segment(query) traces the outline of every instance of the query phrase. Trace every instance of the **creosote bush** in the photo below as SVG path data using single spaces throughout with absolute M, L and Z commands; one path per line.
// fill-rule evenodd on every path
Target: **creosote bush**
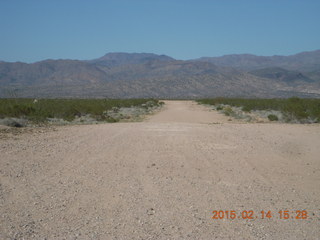
M 269 114 L 271 115 L 268 115 L 268 119 L 271 121 L 278 121 L 279 120 L 277 116 L 273 114 Z
M 0 118 L 8 118 L 12 117 L 19 118 L 23 118 L 35 122 L 42 122 L 47 121 L 48 118 L 56 118 L 71 121 L 78 117 L 89 115 L 98 120 L 98 121 L 117 122 L 118 120 L 111 117 L 105 116 L 106 112 L 113 109 L 118 109 L 122 107 L 135 107 L 137 106 L 141 107 L 144 103 L 146 108 L 159 105 L 159 101 L 154 99 L 77 99 L 37 99 L 37 102 L 32 99 L 10 98 L 12 99 L 0 99 Z
M 227 107 L 223 108 L 223 111 L 226 116 L 228 116 L 232 115 L 233 111 L 231 107 Z
M 241 107 L 244 112 L 250 112 L 256 110 L 274 110 L 282 112 L 285 117 L 287 121 L 296 120 L 303 122 L 307 119 L 312 119 L 313 122 L 320 122 L 320 99 L 309 99 L 303 98 L 293 97 L 286 99 L 256 99 L 234 98 L 223 98 L 219 98 L 207 99 L 202 99 L 196 100 L 200 103 L 214 105 L 219 107 L 221 104 L 233 106 L 237 107 Z

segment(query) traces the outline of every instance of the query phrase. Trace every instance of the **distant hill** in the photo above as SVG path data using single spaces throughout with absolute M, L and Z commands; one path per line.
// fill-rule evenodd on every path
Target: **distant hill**
M 298 82 L 302 83 L 307 82 L 312 83 L 316 81 L 312 79 L 297 71 L 292 71 L 277 67 L 272 67 L 274 68 L 265 68 L 251 71 L 250 73 L 256 76 L 260 77 L 273 79 L 289 83 L 298 83 Z
M 120 53 L 114 52 L 116 53 L 109 53 L 101 57 L 90 61 L 88 62 L 92 63 L 105 66 L 116 66 L 134 64 L 141 64 L 146 63 L 152 61 L 161 61 L 165 62 L 172 61 L 176 60 L 172 58 L 165 55 L 158 55 L 150 53 Z
M 308 72 L 315 71 L 320 69 L 320 50 L 315 50 L 317 51 L 304 52 L 289 56 L 259 56 L 248 54 L 241 54 L 227 55 L 219 57 L 204 57 L 194 60 L 196 61 L 209 62 L 221 66 L 226 66 L 248 71 L 265 68 L 276 67 L 280 67 L 289 70 Z
M 28 86 L 47 85 L 52 86 L 50 85 L 82 84 L 102 83 L 108 80 L 107 73 L 99 69 L 97 66 L 76 60 L 46 60 L 40 62 L 29 64 L 19 62 L 15 63 L 0 62 L 0 80 L 1 86 L 14 85 Z
M 273 66 L 277 62 L 271 57 L 259 57 L 252 55 L 231 55 L 236 57 L 206 58 L 184 61 L 176 60 L 168 56 L 149 53 L 109 53 L 100 58 L 85 61 L 71 60 L 47 60 L 29 64 L 17 62 L 17 63 L 0 62 L 0 97 L 16 96 L 24 97 L 92 97 L 127 98 L 147 97 L 166 98 L 189 98 L 226 96 L 239 97 L 288 97 L 292 96 L 311 97 L 320 97 L 320 87 L 319 70 L 315 66 L 319 65 L 318 56 L 318 50 L 313 53 L 303 53 L 295 55 L 294 60 L 279 61 L 281 64 Z M 304 71 L 281 67 L 285 61 L 288 67 L 291 61 L 290 66 Z M 265 67 L 270 63 L 273 67 Z M 282 59 L 292 58 L 290 56 Z

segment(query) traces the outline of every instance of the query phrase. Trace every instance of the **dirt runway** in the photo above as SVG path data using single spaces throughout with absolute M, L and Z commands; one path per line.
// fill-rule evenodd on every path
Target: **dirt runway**
M 167 101 L 163 110 L 141 122 L 57 127 L 55 131 L 28 133 L 0 139 L 0 239 L 209 239 L 320 239 L 320 125 L 281 124 L 273 123 L 244 123 L 229 121 L 227 117 L 191 101 Z

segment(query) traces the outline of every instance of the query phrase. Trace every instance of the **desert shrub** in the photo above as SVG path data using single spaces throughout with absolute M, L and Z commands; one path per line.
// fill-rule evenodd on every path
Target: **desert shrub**
M 279 120 L 277 116 L 273 114 L 269 114 L 268 117 L 269 120 L 272 121 L 278 121 Z
M 76 99 L 38 99 L 35 103 L 33 99 L 23 99 L 13 98 L 11 99 L 0 99 L 0 118 L 13 117 L 21 118 L 22 117 L 35 122 L 45 121 L 49 118 L 58 118 L 70 121 L 74 120 L 76 117 L 80 117 L 86 115 L 90 115 L 102 121 L 114 122 L 119 121 L 116 119 L 103 118 L 104 113 L 112 109 L 118 109 L 122 107 L 129 107 L 140 106 L 143 104 L 147 104 L 147 106 L 157 106 L 160 104 L 158 100 L 152 99 Z
M 291 115 L 293 117 L 298 119 L 298 120 L 307 118 L 310 115 L 306 112 L 308 111 L 307 103 L 301 99 L 299 98 L 294 97 L 288 99 L 286 104 L 283 109 L 283 111 L 287 113 L 287 115 Z
M 215 109 L 219 111 L 223 110 L 223 107 L 222 106 L 219 106 Z
M 243 108 L 242 106 L 242 111 L 246 112 L 250 112 L 252 109 L 248 106 L 244 106 Z
M 234 98 L 220 98 L 206 99 L 202 99 L 196 100 L 200 103 L 204 104 L 217 105 L 221 104 L 239 107 L 241 107 L 243 111 L 262 110 L 274 110 L 282 112 L 286 116 L 288 121 L 295 120 L 302 122 L 306 119 L 311 119 L 316 122 L 320 122 L 320 99 L 309 99 L 294 97 L 286 99 L 256 99 Z
M 118 119 L 111 117 L 107 117 L 106 120 L 108 123 L 112 123 L 119 122 L 119 119 Z
M 231 107 L 228 106 L 228 107 L 223 108 L 223 111 L 226 116 L 228 116 L 232 115 L 233 111 Z
M 32 106 L 25 104 L 20 104 L 22 105 L 16 104 L 14 105 L 13 106 L 12 111 L 12 115 L 17 116 L 15 117 L 21 116 L 25 116 L 33 114 L 35 112 L 35 108 Z

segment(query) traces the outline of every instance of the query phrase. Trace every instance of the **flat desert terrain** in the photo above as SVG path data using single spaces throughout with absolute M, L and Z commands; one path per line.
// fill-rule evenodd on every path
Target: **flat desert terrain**
M 66 126 L 14 135 L 0 135 L 0 239 L 185 239 L 320 239 L 320 125 L 312 124 L 249 123 L 237 122 L 192 101 L 167 101 L 162 110 L 141 122 L 89 125 Z

